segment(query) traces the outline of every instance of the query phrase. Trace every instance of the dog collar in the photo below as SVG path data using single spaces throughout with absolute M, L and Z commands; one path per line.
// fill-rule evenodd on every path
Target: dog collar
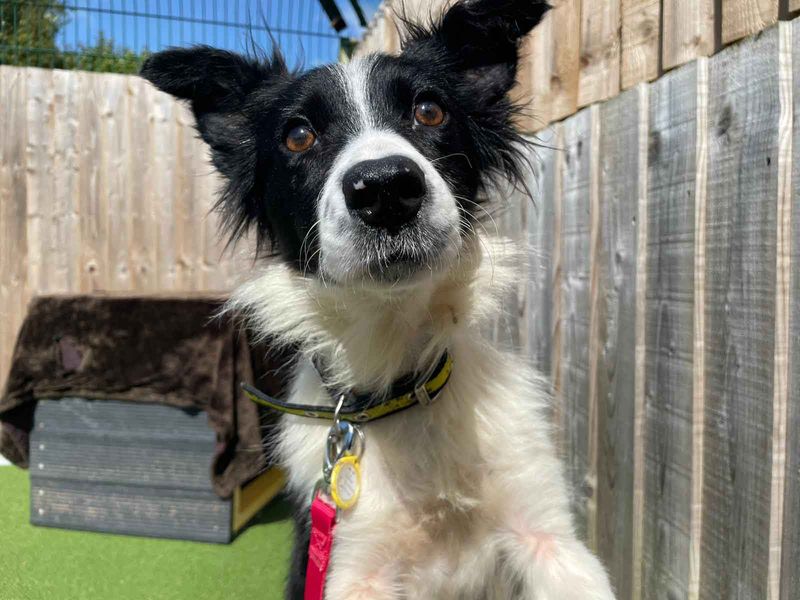
M 431 404 L 443 390 L 450 378 L 453 363 L 449 353 L 445 351 L 431 374 L 425 382 L 420 384 L 415 375 L 407 375 L 396 381 L 386 399 L 377 399 L 371 394 L 356 394 L 351 391 L 343 393 L 344 401 L 338 415 L 341 420 L 357 423 L 367 423 L 400 412 L 418 404 L 427 405 Z M 260 405 L 288 414 L 306 417 L 330 420 L 334 420 L 334 409 L 320 406 L 284 402 L 271 397 L 254 387 L 243 382 L 241 387 L 250 400 Z

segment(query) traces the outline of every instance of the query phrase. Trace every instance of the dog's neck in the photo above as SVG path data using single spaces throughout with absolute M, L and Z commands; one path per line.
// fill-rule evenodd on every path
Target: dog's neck
M 482 323 L 496 315 L 506 287 L 514 282 L 514 274 L 509 272 L 515 263 L 516 254 L 509 251 L 509 245 L 500 240 L 474 240 L 465 246 L 458 262 L 445 272 L 405 285 L 377 287 L 325 284 L 316 278 L 305 277 L 283 264 L 268 264 L 259 277 L 237 289 L 227 307 L 246 316 L 253 331 L 275 343 L 297 347 L 303 355 L 317 358 L 325 364 L 327 383 L 340 389 L 387 390 L 398 377 L 410 372 L 424 372 L 434 364 L 456 336 L 478 332 Z

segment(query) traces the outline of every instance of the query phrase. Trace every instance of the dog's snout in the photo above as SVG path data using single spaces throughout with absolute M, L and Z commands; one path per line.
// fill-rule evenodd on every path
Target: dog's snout
M 414 161 L 407 157 L 397 155 L 379 159 L 363 161 L 353 166 L 345 175 L 342 182 L 345 201 L 348 209 L 357 215 L 367 225 L 395 231 L 415 218 L 423 203 L 427 192 L 425 177 L 421 169 Z

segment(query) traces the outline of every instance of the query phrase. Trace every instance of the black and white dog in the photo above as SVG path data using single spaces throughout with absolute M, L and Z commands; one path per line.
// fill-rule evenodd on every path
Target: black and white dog
M 446 351 L 454 362 L 449 381 L 435 400 L 362 425 L 368 441 L 361 462 L 363 491 L 356 505 L 339 513 L 325 593 L 327 599 L 484 599 L 611 600 L 614 596 L 602 565 L 576 537 L 562 468 L 552 444 L 546 415 L 547 388 L 520 358 L 493 347 L 481 334 L 482 324 L 496 315 L 504 292 L 518 279 L 521 253 L 479 231 L 480 193 L 493 179 L 519 179 L 522 139 L 512 126 L 516 108 L 507 95 L 515 81 L 521 39 L 538 23 L 549 7 L 539 0 L 460 0 L 431 26 L 411 25 L 400 56 L 374 55 L 301 73 L 290 72 L 278 52 L 269 60 L 257 60 L 206 47 L 166 50 L 148 59 L 142 75 L 166 92 L 190 101 L 199 128 L 226 183 L 219 204 L 234 237 L 255 228 L 260 244 L 276 250 L 253 279 L 235 292 L 231 305 L 247 313 L 259 334 L 300 349 L 289 400 L 331 408 L 331 389 L 352 390 L 380 399 L 406 374 L 429 375 Z M 320 473 L 330 422 L 294 415 L 283 415 L 276 449 L 288 473 L 289 486 L 306 515 Z M 307 519 L 301 517 L 288 598 L 302 598 L 308 534 Z

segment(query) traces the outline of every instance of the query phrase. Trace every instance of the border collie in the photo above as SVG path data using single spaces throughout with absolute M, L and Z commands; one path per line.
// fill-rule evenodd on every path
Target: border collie
M 540 0 L 459 0 L 428 26 L 409 23 L 400 56 L 377 54 L 300 73 L 289 70 L 277 49 L 269 58 L 252 58 L 204 46 L 158 52 L 143 67 L 142 75 L 162 90 L 190 102 L 200 132 L 225 183 L 219 205 L 233 239 L 254 228 L 262 251 L 257 274 L 234 293 L 230 307 L 245 313 L 257 334 L 299 350 L 288 402 L 332 409 L 340 390 L 384 400 L 399 380 L 412 374 L 424 381 L 447 354 L 453 361 L 449 380 L 436 399 L 358 426 L 367 440 L 361 456 L 361 494 L 354 506 L 338 513 L 325 588 L 326 599 L 477 599 L 609 600 L 615 597 L 603 567 L 576 536 L 563 470 L 550 437 L 548 385 L 519 357 L 494 346 L 481 332 L 500 309 L 502 296 L 520 275 L 523 253 L 481 231 L 481 200 L 494 181 L 520 180 L 525 140 L 513 129 L 517 108 L 507 96 L 515 81 L 521 40 L 542 18 L 549 6 Z M 286 597 L 303 599 L 309 539 L 309 510 L 321 473 L 331 422 L 287 413 L 278 425 L 276 450 L 299 508 L 297 542 Z

